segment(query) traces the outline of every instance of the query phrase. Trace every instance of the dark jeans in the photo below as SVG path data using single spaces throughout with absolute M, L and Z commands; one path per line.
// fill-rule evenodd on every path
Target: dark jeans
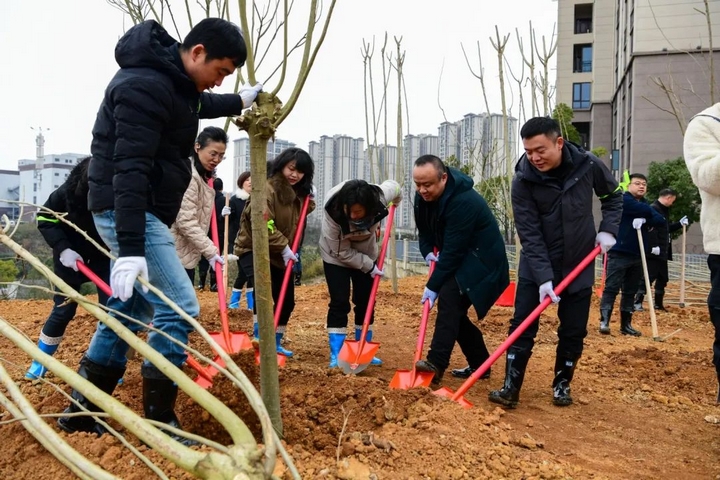
M 356 326 L 362 326 L 366 314 L 373 283 L 372 277 L 367 273 L 354 269 L 323 262 L 324 271 L 330 297 L 327 319 L 328 333 L 347 333 L 348 315 L 351 309 L 351 283 L 352 285 L 352 302 L 354 306 L 354 322 Z M 374 320 L 374 312 L 369 321 L 372 326 Z
M 708 255 L 708 266 L 710 270 L 711 282 L 711 289 L 707 300 L 710 318 L 715 330 L 713 346 L 713 361 L 719 380 L 720 378 L 720 255 L 714 254 Z
M 458 284 L 453 276 L 443 284 L 438 293 L 437 306 L 437 313 L 434 333 L 428 354 L 426 359 L 442 371 L 448 368 L 453 348 L 456 340 L 470 367 L 477 368 L 490 356 L 485 344 L 482 332 L 468 317 L 467 312 L 471 305 L 470 299 L 462 293 Z
M 53 296 L 54 306 L 41 331 L 41 337 L 45 343 L 50 344 L 57 343 L 63 336 L 69 323 L 74 317 L 78 305 L 73 301 L 69 301 L 65 295 L 59 293 Z M 64 266 L 60 263 L 58 255 L 53 255 L 53 271 L 74 290 L 79 291 L 82 284 L 91 281 L 82 274 Z M 96 261 L 87 261 L 87 266 L 106 283 L 109 284 L 110 270 L 110 258 Z M 98 300 L 100 304 L 106 305 L 109 297 L 98 287 Z M 61 292 L 56 286 L 54 291 Z
M 558 305 L 559 326 L 557 332 L 559 341 L 556 350 L 557 357 L 579 359 L 583 351 L 583 341 L 587 334 L 587 326 L 593 288 L 589 287 L 574 293 L 563 292 L 560 296 L 561 300 Z M 515 330 L 530 314 L 539 304 L 539 285 L 527 279 L 520 278 L 517 287 L 515 302 L 515 309 L 508 334 L 512 334 Z M 513 346 L 530 354 L 534 346 L 534 341 L 539 328 L 539 321 L 534 321 L 519 337 Z
M 622 290 L 620 309 L 621 312 L 633 312 L 634 297 L 638 290 L 639 283 L 643 277 L 642 261 L 642 257 L 615 253 L 610 253 L 608 259 L 606 281 L 600 304 L 601 311 L 602 309 L 612 310 L 618 293 Z
M 660 293 L 664 293 L 665 289 L 669 281 L 668 262 L 665 260 L 648 257 L 648 273 L 651 286 L 655 282 L 655 292 Z M 637 294 L 646 294 L 645 283 L 644 279 L 641 274 Z
M 285 327 L 288 323 L 295 306 L 294 291 L 294 283 L 289 280 L 278 324 L 277 333 L 284 333 Z M 285 268 L 280 268 L 270 265 L 270 269 L 272 296 L 274 304 L 273 313 L 277 305 L 285 273 Z M 248 288 L 254 288 L 254 270 L 252 252 L 248 252 L 239 258 L 239 263 L 247 278 L 247 284 Z M 254 303 L 253 313 L 257 315 L 257 302 Z

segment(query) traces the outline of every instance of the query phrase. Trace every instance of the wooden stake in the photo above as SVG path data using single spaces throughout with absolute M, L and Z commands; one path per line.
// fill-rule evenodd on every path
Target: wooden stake
M 686 225 L 682 225 L 682 251 L 681 266 L 680 289 L 680 295 L 679 306 L 684 309 L 685 305 L 685 283 L 686 261 Z
M 646 291 L 649 299 L 651 294 L 651 287 L 648 270 L 646 257 L 641 229 L 636 229 L 638 238 L 639 248 L 641 255 Z M 653 340 L 659 340 L 659 334 L 657 324 L 655 311 L 653 302 L 649 300 L 648 305 L 651 321 Z

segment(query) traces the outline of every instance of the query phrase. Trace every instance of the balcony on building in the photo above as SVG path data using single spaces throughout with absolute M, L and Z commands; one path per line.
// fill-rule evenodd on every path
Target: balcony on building
M 592 44 L 576 44 L 573 49 L 573 73 L 592 72 L 592 66 L 593 48 Z
M 579 4 L 575 5 L 574 18 L 574 34 L 581 34 L 592 33 L 593 3 L 587 3 L 585 4 Z

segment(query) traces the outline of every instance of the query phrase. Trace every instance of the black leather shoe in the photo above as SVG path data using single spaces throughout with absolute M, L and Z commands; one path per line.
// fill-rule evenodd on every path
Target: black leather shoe
M 468 366 L 464 367 L 466 368 L 460 369 L 455 369 L 450 372 L 454 377 L 467 379 L 477 370 Z M 490 378 L 491 373 L 491 369 L 488 369 L 484 374 L 479 377 L 479 379 L 486 379 Z
M 431 382 L 432 385 L 440 385 L 442 378 L 444 374 L 444 370 L 440 370 L 440 369 L 430 362 L 426 360 L 419 360 L 415 365 L 415 369 L 421 372 L 432 373 L 434 374 L 433 378 Z

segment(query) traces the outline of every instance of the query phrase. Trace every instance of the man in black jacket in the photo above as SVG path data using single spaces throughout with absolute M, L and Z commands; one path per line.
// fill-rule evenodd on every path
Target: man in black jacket
M 548 117 L 536 117 L 527 121 L 520 131 L 526 153 L 520 158 L 512 184 L 512 204 L 516 228 L 522 247 L 514 312 L 509 331 L 510 335 L 548 295 L 558 306 L 559 327 L 553 383 L 553 403 L 559 406 L 571 405 L 570 385 L 577 362 L 583 351 L 594 279 L 594 265 L 590 265 L 567 287 L 561 300 L 552 289 L 599 244 L 603 253 L 614 245 L 620 221 L 622 202 L 617 182 L 599 158 L 562 139 L 558 122 Z M 502 388 L 489 393 L 489 400 L 511 408 L 516 407 L 539 323 L 535 320 L 507 351 L 505 380 Z M 601 200 L 602 219 L 597 235 L 592 212 L 592 192 Z
M 650 254 L 647 259 L 649 280 L 651 285 L 655 282 L 654 305 L 655 310 L 665 310 L 664 303 L 664 290 L 669 280 L 668 267 L 668 261 L 672 261 L 672 239 L 671 234 L 689 224 L 688 216 L 684 216 L 677 222 L 670 223 L 670 209 L 677 198 L 677 192 L 669 187 L 660 191 L 657 200 L 650 206 L 663 216 L 665 220 L 664 224 L 648 230 L 648 243 L 650 247 Z M 634 301 L 634 311 L 643 311 L 642 304 L 645 293 L 645 283 L 643 278 L 640 282 Z
M 467 316 L 468 309 L 473 306 L 479 319 L 483 318 L 510 282 L 504 242 L 496 221 L 484 198 L 473 187 L 473 180 L 456 169 L 447 168 L 439 158 L 432 155 L 423 155 L 416 160 L 413 170 L 413 178 L 416 188 L 414 213 L 419 235 L 419 248 L 426 261 L 436 261 L 435 270 L 428 280 L 420 302 L 430 301 L 430 309 L 438 300 L 438 311 L 435 328 L 427 359 L 418 361 L 415 366 L 418 371 L 434 373 L 433 384 L 439 384 L 447 367 L 456 340 L 470 366 L 453 371 L 453 376 L 467 378 L 490 356 L 481 331 Z M 435 248 L 439 251 L 437 258 L 433 252 Z
M 146 21 L 134 26 L 117 42 L 115 56 L 120 68 L 107 87 L 95 121 L 91 149 L 93 156 L 89 170 L 89 206 L 99 233 L 117 259 L 113 262 L 110 279 L 113 294 L 107 306 L 128 315 L 137 304 L 149 305 L 154 312 L 153 327 L 186 344 L 192 327 L 158 297 L 136 282 L 138 276 L 150 282 L 191 316 L 199 315 L 199 305 L 191 282 L 179 281 L 186 274 L 176 253 L 169 227 L 175 220 L 191 176 L 189 162 L 198 129 L 199 119 L 234 115 L 251 106 L 262 85 L 245 86 L 236 94 L 217 95 L 203 92 L 218 85 L 244 63 L 247 53 L 242 33 L 237 26 L 223 19 L 210 18 L 200 21 L 179 44 L 155 21 Z M 128 345 L 104 324 L 100 323 L 80 364 L 79 374 L 110 394 L 125 370 Z M 142 366 L 144 409 L 147 418 L 179 427 L 174 411 L 178 386 L 146 359 Z M 186 361 L 185 349 L 151 330 L 146 341 L 177 367 Z M 103 430 L 91 417 L 61 417 L 57 424 L 67 432 L 84 431 L 102 434 Z M 76 390 L 72 396 L 90 411 L 97 411 L 97 407 Z M 118 320 L 135 332 L 142 328 L 119 316 Z M 74 403 L 65 412 L 72 413 L 80 410 Z

